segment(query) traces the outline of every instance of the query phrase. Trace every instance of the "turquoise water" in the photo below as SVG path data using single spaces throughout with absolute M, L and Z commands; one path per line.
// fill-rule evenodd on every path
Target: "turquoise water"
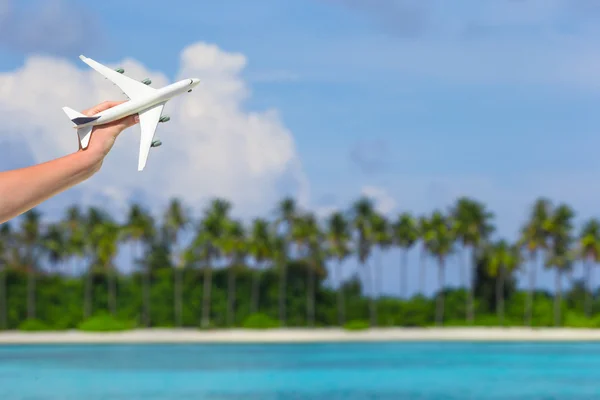
M 404 399 L 431 400 L 500 399 L 505 400 L 600 399 L 600 344 L 469 344 L 447 343 L 379 343 L 373 344 L 223 345 L 111 345 L 0 346 L 0 400 L 124 400 L 143 399 L 180 400 L 222 399 L 273 400 L 277 399 L 328 400 Z

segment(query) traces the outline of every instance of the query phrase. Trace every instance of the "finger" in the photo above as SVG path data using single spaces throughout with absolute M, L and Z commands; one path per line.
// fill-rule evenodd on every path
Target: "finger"
M 139 121 L 139 115 L 137 114 L 133 114 L 121 120 L 120 125 L 125 129 L 132 126 L 136 125 Z
M 113 107 L 120 104 L 124 103 L 126 101 L 120 100 L 122 101 L 105 101 L 89 109 L 82 112 L 85 115 L 90 116 Z
M 128 116 L 115 121 L 110 124 L 110 125 L 118 127 L 121 130 L 125 129 L 134 125 L 138 123 L 139 122 L 139 118 L 138 114 L 134 114 L 129 116 Z

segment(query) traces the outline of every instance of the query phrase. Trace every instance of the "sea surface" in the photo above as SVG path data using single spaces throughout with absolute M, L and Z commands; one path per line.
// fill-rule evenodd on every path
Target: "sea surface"
M 391 399 L 440 400 L 493 399 L 503 400 L 600 399 L 600 344 L 534 343 L 375 343 L 371 344 L 343 344 L 189 345 L 66 345 L 0 346 L 0 400 L 181 400 L 186 399 L 305 400 L 342 400 Z

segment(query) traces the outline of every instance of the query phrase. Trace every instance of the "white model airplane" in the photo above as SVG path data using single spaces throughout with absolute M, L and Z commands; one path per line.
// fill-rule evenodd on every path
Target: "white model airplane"
M 119 87 L 130 100 L 92 116 L 86 116 L 67 107 L 63 107 L 63 110 L 75 125 L 82 149 L 87 148 L 93 127 L 114 121 L 136 113 L 139 115 L 139 123 L 141 131 L 138 167 L 138 171 L 142 171 L 146 164 L 150 148 L 160 146 L 160 141 L 153 141 L 158 122 L 167 122 L 170 118 L 161 114 L 167 101 L 176 96 L 185 92 L 191 92 L 193 87 L 199 84 L 199 79 L 193 78 L 179 81 L 159 89 L 155 89 L 148 86 L 151 82 L 148 78 L 140 82 L 123 75 L 124 69 L 113 70 L 87 57 L 80 55 L 80 59 Z

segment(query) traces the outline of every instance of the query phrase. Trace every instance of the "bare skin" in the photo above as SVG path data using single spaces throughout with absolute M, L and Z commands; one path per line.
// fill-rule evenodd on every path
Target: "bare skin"
M 35 207 L 44 201 L 88 179 L 101 168 L 104 158 L 112 148 L 116 139 L 123 130 L 138 123 L 139 119 L 136 113 L 120 120 L 93 128 L 88 147 L 84 150 L 80 147 L 77 152 L 43 163 L 15 170 L 0 172 L 0 224 L 5 222 Z M 89 116 L 123 103 L 123 101 L 107 101 L 82 112 L 82 114 Z

